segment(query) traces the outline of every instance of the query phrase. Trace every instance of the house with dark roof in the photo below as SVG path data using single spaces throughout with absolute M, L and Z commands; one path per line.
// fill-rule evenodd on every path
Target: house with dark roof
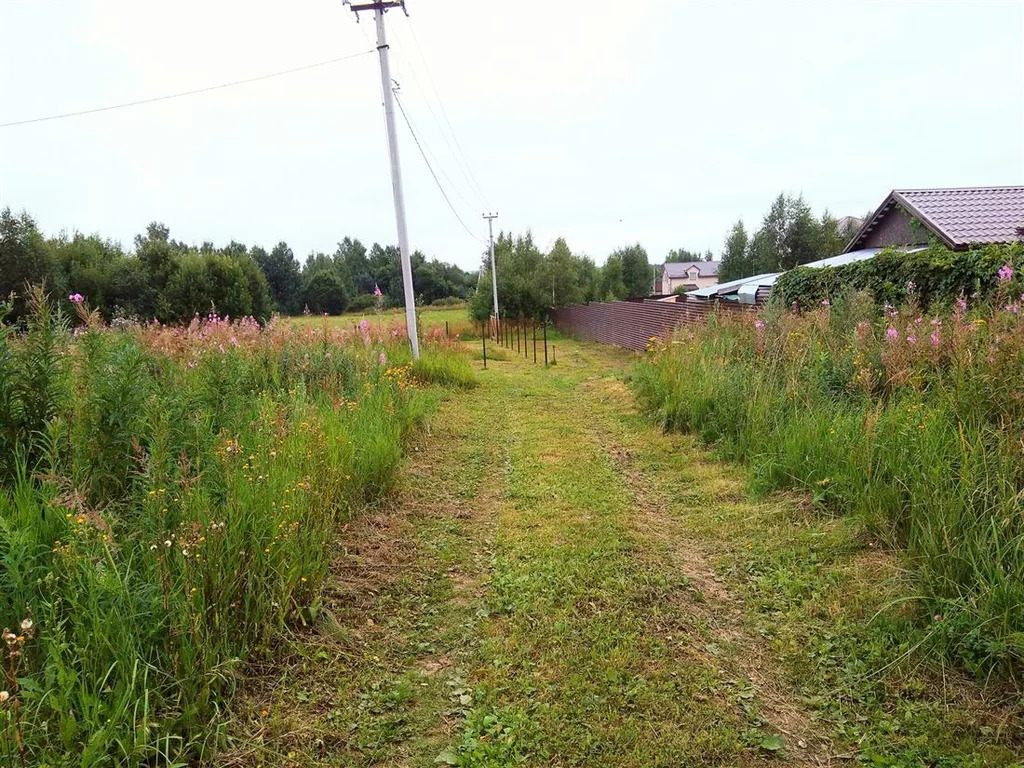
M 845 248 L 844 253 L 873 248 L 925 245 L 935 239 L 954 251 L 967 250 L 973 246 L 1024 241 L 1024 186 L 997 187 L 893 190 L 874 213 L 863 224 Z
M 668 262 L 662 268 L 661 293 L 666 294 L 672 294 L 678 289 L 694 290 L 711 286 L 717 284 L 720 261 L 692 261 L 690 262 Z

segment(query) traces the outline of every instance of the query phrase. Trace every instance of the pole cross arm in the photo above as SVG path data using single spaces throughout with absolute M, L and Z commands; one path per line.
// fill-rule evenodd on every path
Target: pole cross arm
M 407 17 L 409 15 L 404 0 L 383 0 L 379 2 L 363 2 L 357 3 L 345 2 L 356 15 L 357 21 L 359 12 L 364 11 L 385 11 L 396 7 L 400 7 Z

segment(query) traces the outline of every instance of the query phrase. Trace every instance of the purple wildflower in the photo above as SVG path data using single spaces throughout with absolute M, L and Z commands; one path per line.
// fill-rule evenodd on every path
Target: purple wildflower
M 369 325 L 368 321 L 364 319 L 360 322 L 359 326 L 361 331 L 366 332 L 368 329 Z
M 916 344 L 917 340 L 916 337 L 912 336 L 907 336 L 906 339 L 907 343 L 912 345 Z
M 908 293 L 911 294 L 915 292 L 916 288 L 916 284 L 912 281 L 908 281 L 906 287 Z
M 937 331 L 933 331 L 930 336 L 931 345 L 936 348 L 940 347 L 941 341 Z
M 373 295 L 377 297 L 381 297 L 382 293 L 377 284 L 375 284 Z
M 386 363 L 386 354 L 382 351 L 379 355 L 379 363 L 382 365 Z
M 998 279 L 1003 282 L 1007 282 L 1011 280 L 1013 275 L 1013 268 L 1008 262 L 1000 268 L 998 272 Z
M 828 298 L 826 298 L 821 301 L 821 307 L 826 308 L 830 307 L 830 302 Z
M 84 298 L 81 294 L 76 292 L 69 295 L 68 298 L 69 301 L 74 304 L 80 304 L 84 302 Z
M 893 326 L 889 326 L 886 332 L 886 335 L 890 342 L 895 341 L 899 339 L 899 333 Z
M 765 324 L 762 320 L 758 320 L 755 322 L 755 326 L 756 330 L 761 331 L 765 328 Z

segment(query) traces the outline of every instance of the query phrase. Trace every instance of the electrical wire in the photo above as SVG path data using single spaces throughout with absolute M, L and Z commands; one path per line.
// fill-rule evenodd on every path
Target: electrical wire
M 467 233 L 473 238 L 481 242 L 487 242 L 482 238 L 478 237 L 466 224 L 453 205 L 448 195 L 441 184 L 420 142 L 397 92 L 394 95 L 395 100 L 398 105 L 416 145 L 434 181 L 453 214 Z
M 29 124 L 99 113 L 114 110 L 199 94 L 292 74 L 338 63 L 374 53 L 373 49 L 337 58 L 243 79 L 170 94 L 111 105 L 64 113 L 3 123 L 0 123 L 0 129 Z
M 491 208 L 466 158 L 450 120 L 443 101 L 432 76 L 431 71 L 417 37 L 414 26 L 409 22 L 409 28 L 416 48 L 424 67 L 428 79 L 444 118 L 465 168 L 469 175 L 469 179 L 475 191 L 487 208 Z
M 398 34 L 396 26 L 388 22 L 393 37 L 399 44 L 396 50 L 400 56 L 407 64 L 415 86 L 420 92 L 433 120 L 470 191 L 474 194 L 484 208 L 491 208 L 475 180 L 463 153 L 461 162 L 459 156 L 448 137 L 449 131 L 457 147 L 459 144 L 439 94 L 431 76 L 426 60 L 417 44 L 424 71 L 429 79 L 440 109 L 448 126 L 448 131 L 446 132 L 433 107 L 430 98 L 417 73 L 417 68 L 405 54 L 404 50 L 407 46 L 403 43 L 403 36 Z M 452 184 L 461 198 L 457 185 Z

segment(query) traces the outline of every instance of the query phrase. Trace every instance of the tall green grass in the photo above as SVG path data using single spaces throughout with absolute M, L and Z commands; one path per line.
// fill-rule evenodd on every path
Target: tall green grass
M 317 620 L 330 536 L 337 523 L 392 486 L 401 456 L 403 437 L 423 414 L 431 398 L 398 370 L 409 369 L 404 340 L 383 330 L 290 325 L 262 328 L 252 320 L 197 319 L 188 328 L 132 327 L 115 331 L 84 311 L 77 332 L 37 294 L 27 329 L 22 335 L 0 325 L 0 624 L 14 628 L 12 644 L 1 643 L 0 760 L 34 765 L 123 766 L 183 765 L 216 753 L 225 706 L 252 661 L 273 658 L 285 628 Z M 427 348 L 431 381 L 463 383 L 469 364 L 451 350 Z M 31 621 L 29 632 L 17 635 L 22 620 Z
M 960 661 L 980 675 L 997 671 L 1016 676 L 1024 663 L 1024 393 L 1024 322 L 1020 315 L 1020 286 L 1006 279 L 994 303 L 968 310 L 964 301 L 937 313 L 925 313 L 912 304 L 899 310 L 875 306 L 862 296 L 851 295 L 808 314 L 768 312 L 761 318 L 712 317 L 706 325 L 689 327 L 638 365 L 632 380 L 642 405 L 667 428 L 696 432 L 728 458 L 750 462 L 755 490 L 794 488 L 809 492 L 819 506 L 837 513 L 858 515 L 875 535 L 904 550 L 918 589 L 913 596 L 929 647 Z

